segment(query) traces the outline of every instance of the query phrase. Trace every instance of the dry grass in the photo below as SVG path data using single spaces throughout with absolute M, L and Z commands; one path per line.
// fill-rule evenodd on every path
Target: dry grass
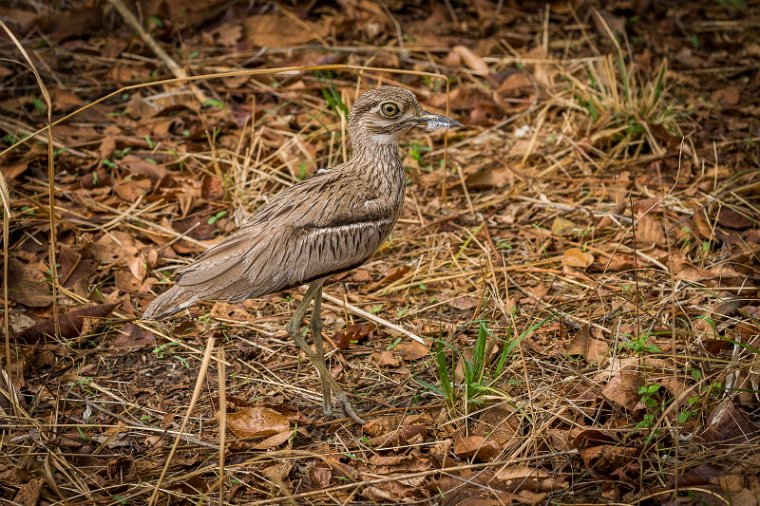
M 14 245 L 5 238 L 6 257 L 38 262 L 57 279 L 54 256 L 33 245 L 57 227 L 59 244 L 81 256 L 74 268 L 63 260 L 59 300 L 62 314 L 85 302 L 120 304 L 113 313 L 84 318 L 84 327 L 71 335 L 10 342 L 15 387 L 0 390 L 0 498 L 10 505 L 36 493 L 48 504 L 165 504 L 169 503 L 270 504 L 430 503 L 665 502 L 678 498 L 718 502 L 758 493 L 759 231 L 757 148 L 737 149 L 736 138 L 718 144 L 700 131 L 689 76 L 667 62 L 645 65 L 619 43 L 611 44 L 606 21 L 594 36 L 592 16 L 565 31 L 550 24 L 547 10 L 532 17 L 535 48 L 515 50 L 506 40 L 503 55 L 482 58 L 491 75 L 446 66 L 445 55 L 405 46 L 406 64 L 417 63 L 416 71 L 394 72 L 397 49 L 350 50 L 349 65 L 292 65 L 286 52 L 267 55 L 268 70 L 240 69 L 250 54 L 190 62 L 191 78 L 137 83 L 111 92 L 59 120 L 46 145 L 73 148 L 47 157 L 57 174 L 54 186 L 33 165 L 2 195 Z M 360 428 L 347 419 L 323 420 L 318 377 L 283 332 L 300 293 L 281 294 L 237 305 L 203 304 L 167 329 L 149 329 L 135 318 L 176 268 L 248 218 L 266 199 L 318 169 L 344 160 L 348 153 L 345 111 L 360 90 L 383 82 L 413 88 L 429 107 L 450 108 L 469 126 L 444 136 L 419 133 L 406 145 L 409 184 L 404 213 L 391 238 L 367 264 L 329 284 L 324 310 L 329 365 L 371 423 Z M 247 440 L 226 429 L 249 407 L 269 407 L 287 419 L 288 430 Z M 28 314 L 55 317 L 44 308 L 28 310 L 6 296 L 5 324 L 23 329 Z M 193 95 L 167 85 L 192 80 L 211 99 L 202 109 Z M 35 147 L 18 141 L 1 155 L 14 163 Z M 430 352 L 421 354 L 393 324 L 428 341 Z M 91 258 L 97 265 L 84 285 L 68 281 Z M 106 62 L 87 60 L 90 69 L 135 66 L 122 57 Z M 47 223 L 54 192 L 59 225 Z M 129 169 L 129 155 L 156 163 Z M 88 138 L 92 112 L 105 119 Z M 363 327 L 359 309 L 373 316 L 374 324 Z M 70 75 L 72 89 L 84 84 Z

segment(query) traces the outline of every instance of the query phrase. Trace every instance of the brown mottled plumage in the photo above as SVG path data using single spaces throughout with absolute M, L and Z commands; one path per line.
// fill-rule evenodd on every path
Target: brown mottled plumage
M 144 312 L 143 318 L 163 318 L 204 300 L 223 300 L 235 302 L 311 283 L 287 330 L 320 372 L 326 413 L 331 411 L 330 389 L 334 392 L 348 415 L 360 422 L 345 394 L 329 374 L 324 364 L 319 313 L 322 285 L 327 276 L 354 268 L 365 262 L 390 233 L 400 214 L 403 205 L 405 177 L 398 146 L 399 139 L 417 125 L 426 125 L 429 130 L 460 125 L 455 120 L 427 112 L 421 109 L 413 93 L 400 88 L 382 87 L 365 93 L 354 103 L 348 126 L 354 148 L 351 160 L 318 174 L 283 191 L 261 209 L 253 219 L 228 238 L 208 250 L 193 263 L 181 269 L 176 284 L 153 301 Z M 306 344 L 297 329 L 312 298 L 315 302 L 312 317 L 312 329 L 317 350 L 316 355 Z

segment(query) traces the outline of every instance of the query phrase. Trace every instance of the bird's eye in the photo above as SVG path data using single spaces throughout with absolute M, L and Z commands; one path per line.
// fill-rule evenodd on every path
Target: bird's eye
M 381 105 L 381 111 L 384 116 L 390 118 L 397 116 L 399 114 L 400 110 L 398 105 L 392 102 L 386 102 Z

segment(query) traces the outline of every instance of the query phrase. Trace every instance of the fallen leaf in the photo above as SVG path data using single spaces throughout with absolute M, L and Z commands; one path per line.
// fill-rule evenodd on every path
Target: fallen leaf
M 639 372 L 626 370 L 622 370 L 614 374 L 603 388 L 601 392 L 602 396 L 611 402 L 631 412 L 638 403 L 640 399 L 639 388 L 644 385 L 644 380 Z
M 754 224 L 753 220 L 738 212 L 724 207 L 718 212 L 718 223 L 724 227 L 736 230 L 743 230 L 752 227 Z
M 577 333 L 576 335 L 568 346 L 566 353 L 569 355 L 580 355 L 588 363 L 592 365 L 599 365 L 605 361 L 609 353 L 609 345 L 604 341 L 596 339 L 590 336 L 587 330 Z
M 415 341 L 405 341 L 396 346 L 394 350 L 398 352 L 405 361 L 415 361 L 427 357 L 430 351 L 429 346 Z
M 572 267 L 582 268 L 586 268 L 594 262 L 594 256 L 590 253 L 581 251 L 579 248 L 572 247 L 564 252 L 561 260 L 562 264 Z
M 727 86 L 725 87 L 721 87 L 713 92 L 711 96 L 711 100 L 722 106 L 734 106 L 739 103 L 741 96 L 741 87 L 737 86 Z
M 560 217 L 556 217 L 552 224 L 551 230 L 553 235 L 560 236 L 569 236 L 573 234 L 575 230 L 579 228 L 575 223 L 567 219 Z
M 499 455 L 500 449 L 496 443 L 492 440 L 482 436 L 468 436 L 456 439 L 454 445 L 454 453 L 459 457 L 465 459 L 473 458 L 477 461 L 482 462 L 487 462 L 492 460 Z
M 453 48 L 452 52 L 457 54 L 465 65 L 477 74 L 482 75 L 488 75 L 490 71 L 489 67 L 481 57 L 477 55 L 468 48 L 460 45 Z
M 52 288 L 46 279 L 44 274 L 30 265 L 15 258 L 11 257 L 9 260 L 8 283 L 9 293 L 9 299 L 28 307 L 48 307 L 52 302 Z
M 328 467 L 322 465 L 318 465 L 311 468 L 307 471 L 307 475 L 310 481 L 319 488 L 324 488 L 328 487 L 332 480 L 332 469 Z
M 413 488 L 403 486 L 397 481 L 392 481 L 366 487 L 361 490 L 362 497 L 370 501 L 397 503 L 404 503 L 413 501 L 414 492 Z
M 60 337 L 67 339 L 73 339 L 79 336 L 82 331 L 84 325 L 85 319 L 90 318 L 102 319 L 108 316 L 118 304 L 97 304 L 77 308 L 60 315 L 59 320 Z M 55 334 L 55 327 L 52 317 L 24 330 L 18 337 L 28 341 L 34 341 L 49 335 L 51 336 Z
M 330 30 L 330 23 L 314 23 L 304 20 L 297 23 L 291 18 L 282 14 L 265 14 L 248 17 L 243 23 L 247 41 L 252 45 L 265 47 L 278 48 L 296 46 L 326 36 Z
M 20 487 L 13 500 L 13 504 L 20 506 L 36 506 L 39 502 L 42 488 L 45 483 L 45 479 L 41 478 L 34 478 L 29 481 Z
M 459 310 L 470 310 L 478 306 L 480 302 L 480 298 L 472 296 L 461 296 L 451 300 L 448 304 L 452 307 Z
M 666 244 L 667 239 L 662 225 L 658 219 L 648 214 L 642 216 L 637 220 L 636 229 L 636 238 L 639 242 L 659 245 Z
M 514 170 L 508 166 L 499 166 L 485 169 L 469 175 L 466 177 L 465 182 L 468 189 L 475 190 L 487 190 L 497 188 L 502 188 L 512 184 L 514 182 L 515 174 Z
M 108 353 L 120 355 L 133 352 L 142 349 L 156 347 L 156 336 L 149 330 L 131 323 L 125 323 L 113 340 L 107 343 L 104 347 Z
M 497 89 L 497 93 L 509 96 L 515 96 L 519 95 L 526 90 L 533 91 L 534 87 L 533 82 L 527 73 L 519 71 L 511 74 L 501 83 Z
M 248 407 L 234 413 L 228 413 L 226 416 L 226 422 L 227 426 L 238 438 L 245 439 L 255 438 L 263 436 L 272 436 L 280 434 L 290 429 L 288 420 L 285 416 L 274 410 L 264 407 Z
M 370 436 L 370 442 L 373 447 L 380 447 L 391 446 L 401 444 L 412 444 L 425 441 L 433 425 L 432 417 L 428 414 L 421 414 L 419 415 L 398 415 L 379 417 L 371 420 L 361 428 L 364 432 Z
M 392 351 L 386 350 L 381 351 L 374 351 L 370 356 L 371 360 L 373 360 L 378 366 L 383 367 L 399 367 L 401 364 L 400 360 L 394 355 Z
M 392 269 L 380 280 L 374 283 L 369 284 L 366 288 L 369 292 L 375 291 L 379 288 L 384 287 L 398 280 L 403 278 L 403 276 L 411 270 L 411 266 L 407 265 L 401 265 Z
M 288 441 L 293 435 L 293 430 L 287 430 L 279 433 L 266 438 L 258 442 L 250 447 L 253 449 L 260 450 L 264 450 L 274 448 L 279 446 Z
M 734 404 L 730 398 L 725 398 L 712 409 L 708 418 L 706 428 L 702 436 L 703 440 L 708 443 L 723 445 L 752 444 L 758 433 L 758 428 L 749 417 L 746 413 L 736 408 Z
M 696 486 L 710 484 L 715 482 L 719 476 L 723 474 L 723 470 L 713 464 L 705 463 L 698 464 L 684 473 L 683 476 L 678 478 L 678 483 L 684 486 Z M 674 478 L 670 477 L 671 484 Z
M 113 187 L 114 191 L 118 197 L 127 202 L 132 203 L 149 193 L 152 185 L 150 179 L 133 179 L 125 179 L 117 180 Z
M 371 324 L 355 324 L 339 331 L 333 336 L 333 340 L 339 349 L 343 350 L 348 349 L 352 344 L 361 342 L 371 337 L 375 329 L 375 326 Z
M 628 463 L 635 459 L 637 454 L 637 449 L 635 448 L 616 445 L 598 445 L 592 447 L 581 449 L 579 453 L 587 469 L 600 473 L 608 474 Z
M 568 483 L 565 479 L 543 470 L 527 467 L 508 467 L 500 469 L 493 477 L 500 482 L 500 488 L 512 491 L 516 491 L 524 489 L 535 492 L 546 492 L 567 487 Z
M 119 167 L 125 169 L 134 175 L 144 176 L 154 180 L 159 180 L 164 178 L 167 172 L 166 168 L 133 155 L 127 155 L 118 162 Z

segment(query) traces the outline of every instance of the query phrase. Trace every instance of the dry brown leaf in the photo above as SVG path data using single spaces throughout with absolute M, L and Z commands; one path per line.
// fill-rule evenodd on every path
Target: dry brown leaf
M 289 430 L 289 423 L 287 417 L 272 409 L 264 407 L 248 407 L 237 412 L 227 414 L 227 426 L 238 438 L 245 439 L 267 436 L 277 435 Z
M 130 203 L 133 203 L 150 192 L 152 185 L 150 179 L 133 179 L 125 179 L 117 180 L 113 187 L 114 192 L 123 200 Z
M 509 149 L 508 156 L 515 158 L 522 158 L 529 154 L 531 149 L 532 143 L 531 139 L 517 139 L 514 143 Z
M 736 230 L 743 230 L 752 227 L 754 224 L 753 220 L 749 219 L 744 215 L 737 212 L 731 209 L 723 207 L 718 214 L 718 223 L 722 226 Z
M 427 357 L 430 351 L 429 346 L 415 341 L 404 341 L 394 348 L 401 356 L 405 361 L 415 361 Z
M 497 188 L 502 188 L 507 186 L 513 184 L 515 176 L 514 171 L 509 167 L 503 166 L 486 169 L 467 176 L 465 181 L 468 189 L 477 190 L 485 190 Z
M 119 331 L 114 339 L 109 341 L 103 346 L 108 353 L 120 355 L 133 352 L 140 349 L 151 348 L 155 347 L 157 342 L 156 337 L 151 331 L 130 323 L 125 323 Z
M 330 29 L 330 23 L 313 23 L 303 20 L 298 23 L 292 18 L 282 14 L 265 14 L 250 17 L 243 21 L 246 40 L 251 44 L 257 46 L 276 48 L 295 46 L 326 36 Z
M 397 481 L 391 481 L 365 487 L 360 494 L 366 499 L 372 501 L 398 503 L 411 502 L 414 498 L 414 489 L 404 486 Z
M 20 487 L 13 500 L 13 504 L 20 506 L 37 506 L 40 500 L 42 488 L 45 483 L 45 478 L 34 478 L 29 481 Z
M 392 269 L 380 280 L 367 286 L 367 290 L 371 292 L 388 285 L 403 278 L 403 276 L 411 270 L 411 266 L 407 265 L 400 265 Z
M 630 411 L 634 410 L 640 399 L 639 388 L 645 384 L 642 376 L 638 371 L 622 370 L 612 376 L 608 382 L 603 388 L 601 393 L 606 399 L 623 408 Z
M 461 296 L 451 300 L 448 304 L 452 307 L 459 310 L 469 310 L 473 309 L 478 306 L 480 302 L 480 298 L 472 296 Z
M 487 462 L 492 460 L 499 455 L 500 449 L 496 442 L 491 439 L 481 436 L 468 436 L 456 439 L 454 445 L 454 453 L 459 457 L 465 459 L 473 458 L 477 461 L 482 462 Z
M 594 256 L 588 252 L 584 252 L 578 248 L 573 247 L 566 250 L 563 254 L 561 261 L 564 265 L 571 267 L 575 267 L 584 269 L 591 265 L 594 261 Z
M 560 236 L 571 236 L 578 227 L 575 223 L 567 219 L 561 217 L 557 217 L 553 220 L 551 230 L 553 235 Z
M 509 468 L 503 468 L 494 475 L 494 479 L 499 481 L 502 488 L 510 491 L 527 490 L 534 492 L 547 492 L 561 488 L 565 488 L 569 485 L 566 480 L 559 476 L 554 475 L 546 471 L 528 467 L 513 467 Z
M 79 336 L 82 331 L 85 319 L 88 318 L 96 318 L 100 319 L 105 318 L 113 311 L 118 304 L 96 304 L 73 309 L 59 316 L 60 337 L 67 339 L 73 339 Z M 24 330 L 19 337 L 28 341 L 39 339 L 48 335 L 54 335 L 55 326 L 52 318 L 44 321 Z
M 316 466 L 311 468 L 307 471 L 307 475 L 310 481 L 314 484 L 319 488 L 325 488 L 329 486 L 332 480 L 332 469 L 321 464 L 319 464 Z
M 362 430 L 371 437 L 370 442 L 373 446 L 380 447 L 399 444 L 412 444 L 412 442 L 421 442 L 425 440 L 433 425 L 433 421 L 429 414 L 421 414 L 419 415 L 397 415 L 380 417 L 370 420 L 366 425 L 362 426 Z
M 503 449 L 520 442 L 522 438 L 518 436 L 521 424 L 519 417 L 515 415 L 514 409 L 504 404 L 498 404 L 487 408 L 481 413 L 480 417 L 471 434 L 486 437 L 494 441 L 497 445 Z
M 707 426 L 702 436 L 705 442 L 722 445 L 751 444 L 757 436 L 758 432 L 758 428 L 747 414 L 735 407 L 731 399 L 725 398 L 712 409 L 707 422 Z
M 9 259 L 8 283 L 9 291 L 9 299 L 28 307 L 46 307 L 50 305 L 52 301 L 52 289 L 45 277 L 43 273 L 29 265 L 13 257 Z
M 141 280 L 135 278 L 129 270 L 119 269 L 114 272 L 114 276 L 115 286 L 121 291 L 129 293 L 140 293 L 142 286 Z
M 286 430 L 279 433 L 266 438 L 263 440 L 251 446 L 252 449 L 259 450 L 264 450 L 274 448 L 279 446 L 288 441 L 293 435 L 293 430 Z
M 159 180 L 165 177 L 167 172 L 166 168 L 133 155 L 128 155 L 119 161 L 118 165 L 128 171 L 133 175 L 144 176 L 154 180 Z
M 588 363 L 594 365 L 600 365 L 605 361 L 609 353 L 609 346 L 605 341 L 596 339 L 590 336 L 587 331 L 582 331 L 577 333 L 567 348 L 566 354 L 571 355 L 580 355 Z
M 475 73 L 479 75 L 488 75 L 490 71 L 489 67 L 481 57 L 477 55 L 468 48 L 460 45 L 452 48 L 452 52 L 459 56 L 462 62 Z
M 742 88 L 739 86 L 729 86 L 725 87 L 722 87 L 713 92 L 710 99 L 720 105 L 729 107 L 731 106 L 735 106 L 740 102 Z
M 533 82 L 530 77 L 530 76 L 523 72 L 514 72 L 507 77 L 497 88 L 497 92 L 504 95 L 511 96 L 519 95 L 523 91 L 528 90 L 533 91 L 534 87 Z
M 587 469 L 600 473 L 610 473 L 619 468 L 631 462 L 636 458 L 637 450 L 636 448 L 613 445 L 598 445 L 592 447 L 581 449 L 580 452 L 581 457 Z
M 333 340 L 339 349 L 343 350 L 349 348 L 352 344 L 359 343 L 371 337 L 376 327 L 372 324 L 355 324 L 339 331 L 333 336 Z
M 650 214 L 642 215 L 637 221 L 636 230 L 636 240 L 645 243 L 659 245 L 663 245 L 667 243 L 667 239 L 662 225 L 658 219 Z
M 399 367 L 401 364 L 400 360 L 394 355 L 392 351 L 386 350 L 380 351 L 374 351 L 370 356 L 371 360 L 373 360 L 378 366 L 383 367 L 393 367 L 391 368 Z

